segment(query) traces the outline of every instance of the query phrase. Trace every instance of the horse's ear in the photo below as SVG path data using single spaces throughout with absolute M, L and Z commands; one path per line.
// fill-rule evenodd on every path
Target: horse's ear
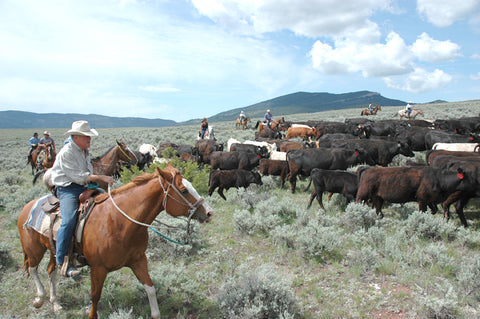
M 120 143 L 117 139 L 116 142 L 119 147 L 120 145 Z

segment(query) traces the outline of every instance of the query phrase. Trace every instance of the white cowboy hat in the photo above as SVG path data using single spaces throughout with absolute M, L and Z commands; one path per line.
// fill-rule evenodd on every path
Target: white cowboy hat
M 76 121 L 72 123 L 72 128 L 65 133 L 66 134 L 72 135 L 93 136 L 98 136 L 98 132 L 94 129 L 91 129 L 89 123 L 86 121 Z
M 270 109 L 267 109 L 267 113 L 271 112 L 270 111 Z
M 49 135 L 51 134 L 47 131 L 44 131 L 43 134 L 45 135 Z

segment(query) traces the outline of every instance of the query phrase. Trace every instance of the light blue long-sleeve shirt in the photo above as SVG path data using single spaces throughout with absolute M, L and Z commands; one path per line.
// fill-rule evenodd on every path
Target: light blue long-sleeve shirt
M 80 147 L 73 141 L 72 142 L 65 144 L 57 155 L 53 167 L 51 168 L 52 180 L 54 185 L 64 187 L 68 186 L 72 183 L 83 185 L 87 184 L 86 178 L 93 173 L 93 168 L 88 150 L 84 153 Z

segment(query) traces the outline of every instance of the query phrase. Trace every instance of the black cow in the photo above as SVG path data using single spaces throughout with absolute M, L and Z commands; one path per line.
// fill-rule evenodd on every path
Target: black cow
M 235 152 L 242 152 L 253 153 L 261 157 L 262 158 L 268 158 L 269 154 L 269 151 L 266 146 L 259 146 L 251 144 L 236 143 L 232 143 L 230 147 L 230 151 Z
M 413 126 L 400 131 L 396 136 L 396 140 L 406 144 L 410 146 L 413 151 L 426 151 L 425 140 L 425 136 L 427 132 L 431 131 L 431 129 L 427 127 Z
M 356 173 L 347 172 L 342 170 L 329 170 L 314 168 L 311 173 L 309 186 L 313 181 L 314 189 L 311 194 L 307 209 L 311 207 L 314 198 L 316 198 L 321 208 L 324 209 L 322 198 L 323 192 L 337 193 L 341 193 L 346 199 L 348 203 L 356 199 L 358 181 Z M 329 196 L 330 199 L 331 194 Z
M 259 173 L 265 176 L 270 175 L 276 176 L 280 176 L 281 180 L 281 188 L 283 188 L 285 180 L 289 171 L 288 164 L 286 161 L 278 160 L 262 159 L 261 161 L 260 159 L 259 169 Z
M 394 157 L 399 154 L 403 155 L 407 157 L 414 157 L 414 153 L 407 144 L 399 142 L 388 141 L 382 140 L 362 139 L 358 140 L 339 140 L 334 143 L 335 147 L 339 148 L 343 148 L 351 150 L 358 149 L 362 149 L 366 151 L 375 162 L 377 164 L 382 166 L 386 166 L 391 163 Z
M 446 120 L 438 119 L 434 121 L 435 128 L 445 131 L 453 132 L 459 134 L 480 133 L 480 117 L 464 117 L 466 118 L 450 119 Z
M 371 165 L 375 164 L 372 158 L 363 149 L 354 149 L 354 150 L 334 148 L 318 148 L 314 149 L 290 150 L 287 154 L 287 160 L 289 167 L 289 172 L 288 177 L 291 187 L 292 194 L 295 192 L 296 182 L 296 176 L 300 174 L 304 176 L 309 176 L 313 168 L 318 168 L 334 170 L 337 169 L 344 170 L 351 166 L 363 163 Z
M 255 132 L 255 140 L 259 140 L 260 138 L 277 139 L 282 139 L 283 137 L 281 133 L 278 129 L 273 129 L 267 128 L 260 131 Z
M 437 130 L 429 130 L 425 135 L 425 146 L 427 150 L 431 150 L 435 143 L 479 143 L 480 141 L 479 137 L 471 134 L 469 135 L 458 134 L 454 133 L 441 131 Z
M 408 125 L 405 121 L 391 120 L 385 120 L 381 121 L 377 121 L 371 123 L 361 124 L 357 126 L 357 135 L 364 135 L 369 136 L 373 135 L 380 136 L 395 136 L 398 130 L 402 127 Z
M 472 171 L 476 179 L 476 185 L 469 190 L 462 192 L 456 192 L 449 196 L 442 205 L 444 210 L 445 217 L 448 221 L 450 217 L 449 206 L 454 203 L 455 210 L 464 226 L 468 226 L 464 213 L 464 208 L 468 203 L 471 198 L 478 197 L 480 196 L 480 156 L 468 157 L 460 157 L 448 155 L 441 155 L 443 156 L 438 156 L 433 160 L 432 165 L 434 167 L 455 172 L 460 168 Z
M 384 201 L 391 203 L 404 203 L 414 201 L 418 202 L 420 211 L 426 211 L 428 205 L 431 209 L 433 214 L 437 212 L 437 204 L 445 201 L 449 196 L 458 191 L 462 192 L 469 191 L 475 184 L 472 173 L 465 173 L 461 167 L 456 173 L 426 166 L 424 167 L 375 167 L 359 170 L 359 178 L 357 195 L 356 200 L 358 202 L 371 200 L 373 206 L 378 214 L 383 218 L 382 208 Z
M 209 184 L 209 189 L 208 193 L 210 197 L 218 186 L 218 193 L 225 201 L 226 199 L 223 193 L 224 188 L 227 190 L 232 187 L 238 188 L 241 187 L 247 188 L 250 184 L 254 183 L 260 185 L 262 185 L 261 177 L 259 173 L 241 169 L 236 169 L 232 170 L 212 170 L 210 173 Z
M 242 169 L 251 170 L 259 165 L 260 157 L 254 153 L 240 152 L 213 152 L 210 157 L 210 164 L 212 170 L 218 169 L 225 170 L 238 169 Z

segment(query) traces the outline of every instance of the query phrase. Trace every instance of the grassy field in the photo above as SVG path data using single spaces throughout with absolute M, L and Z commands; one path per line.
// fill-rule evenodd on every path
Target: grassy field
M 441 215 L 417 212 L 417 204 L 391 205 L 384 209 L 385 218 L 379 220 L 374 211 L 363 205 L 353 203 L 347 206 L 340 196 L 335 195 L 323 211 L 315 201 L 310 210 L 306 210 L 309 194 L 302 191 L 308 180 L 297 182 L 297 193 L 291 194 L 288 183 L 284 189 L 279 189 L 279 179 L 263 176 L 263 186 L 253 185 L 247 189 L 229 189 L 226 202 L 216 193 L 209 197 L 206 193 L 207 174 L 201 176 L 195 185 L 215 210 L 212 222 L 205 226 L 196 225 L 192 237 L 193 245 L 180 246 L 166 241 L 151 231 L 147 253 L 151 273 L 163 318 L 480 318 L 480 214 L 478 202 L 474 201 L 465 209 L 470 228 L 464 229 L 455 215 L 447 224 Z M 35 285 L 22 269 L 23 259 L 16 223 L 21 208 L 29 201 L 48 192 L 41 183 L 32 186 L 31 169 L 26 166 L 27 142 L 35 130 L 41 132 L 48 127 L 28 130 L 0 130 L 0 220 L 1 224 L 0 259 L 0 318 L 86 318 L 84 311 L 90 300 L 90 284 L 89 269 L 83 267 L 81 280 L 59 278 L 59 298 L 64 310 L 56 315 L 48 302 L 40 309 L 33 308 L 32 302 L 35 295 Z M 146 293 L 128 268 L 109 274 L 103 290 L 99 311 L 102 318 L 149 318 L 150 314 Z M 92 156 L 98 156 L 121 138 L 133 149 L 144 143 L 156 145 L 165 141 L 194 145 L 199 125 L 176 127 L 99 129 L 100 136 L 92 140 Z M 424 111 L 427 120 L 477 116 L 480 112 L 480 100 L 416 106 Z M 285 116 L 287 121 L 322 120 L 339 121 L 360 116 L 360 109 L 343 110 Z M 241 141 L 254 139 L 254 129 L 236 130 L 233 122 L 212 123 L 218 142 L 226 142 L 231 136 Z M 374 120 L 394 119 L 399 108 L 383 107 Z M 65 129 L 49 129 L 59 148 L 63 143 Z M 48 258 L 44 258 L 39 271 L 45 285 Z M 392 165 L 404 165 L 406 158 L 398 155 Z M 184 225 L 184 221 L 169 220 L 162 212 L 161 217 L 170 223 Z M 174 238 L 182 238 L 184 232 L 167 233 Z M 425 159 L 422 151 L 415 155 L 417 160 Z

